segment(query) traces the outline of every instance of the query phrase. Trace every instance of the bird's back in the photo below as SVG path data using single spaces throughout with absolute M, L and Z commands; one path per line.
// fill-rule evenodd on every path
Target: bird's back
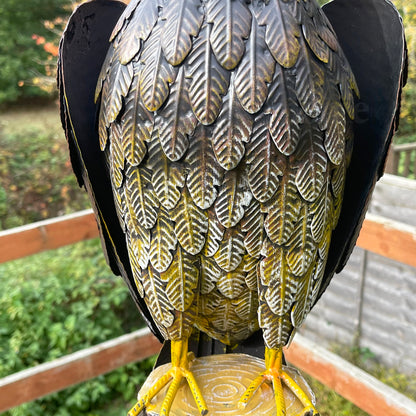
M 313 305 L 323 279 L 332 233 L 340 213 L 346 172 L 352 145 L 351 120 L 354 116 L 355 80 L 329 23 L 315 1 L 305 0 L 245 0 L 132 0 L 113 31 L 112 44 L 98 82 L 96 96 L 101 98 L 99 129 L 101 147 L 107 157 L 120 224 L 125 233 L 136 286 L 165 338 L 178 339 L 189 336 L 194 326 L 227 344 L 233 344 L 247 338 L 261 326 L 269 348 L 285 345 Z

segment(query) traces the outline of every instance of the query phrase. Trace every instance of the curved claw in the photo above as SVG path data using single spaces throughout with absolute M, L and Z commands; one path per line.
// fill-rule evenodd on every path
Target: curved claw
M 282 349 L 276 350 L 266 348 L 265 356 L 266 370 L 263 372 L 252 381 L 239 401 L 238 406 L 240 410 L 244 409 L 259 387 L 265 382 L 271 382 L 273 387 L 276 407 L 276 416 L 286 416 L 286 407 L 283 392 L 283 383 L 293 392 L 305 408 L 296 416 L 319 416 L 318 412 L 309 398 L 294 380 L 290 377 L 288 373 L 283 370 L 282 365 Z
M 187 341 L 172 341 L 171 351 L 172 361 L 172 368 L 158 380 L 154 384 L 144 396 L 140 398 L 134 407 L 128 412 L 127 416 L 137 416 L 145 409 L 149 406 L 152 399 L 170 382 L 171 382 L 162 404 L 160 411 L 160 416 L 168 416 L 174 400 L 180 386 L 181 381 L 185 378 L 189 386 L 201 416 L 207 415 L 208 411 L 206 404 L 198 385 L 192 373 L 189 369 L 189 362 L 190 358 L 187 353 Z

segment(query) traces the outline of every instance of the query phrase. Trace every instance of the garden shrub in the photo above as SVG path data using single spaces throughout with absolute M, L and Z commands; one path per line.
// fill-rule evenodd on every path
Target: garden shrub
M 122 279 L 113 276 L 107 266 L 98 241 L 93 240 L 0 265 L 0 366 L 0 377 L 2 377 L 127 333 L 143 325 L 138 311 L 133 303 Z M 117 398 L 128 400 L 134 399 L 137 393 L 137 386 L 143 382 L 146 374 L 151 368 L 151 361 L 146 360 L 141 363 L 129 365 L 84 383 L 16 408 L 6 412 L 5 416 L 99 416 L 101 409 Z
M 42 37 L 54 41 L 59 38 L 59 34 L 45 26 L 45 21 L 52 20 L 59 16 L 65 16 L 70 14 L 72 0 L 32 0 L 28 1 L 12 0 L 1 0 L 0 7 L 0 103 L 11 102 L 23 97 L 43 96 L 47 94 L 36 86 L 32 79 L 46 75 L 46 62 L 51 59 L 47 51 L 37 45 L 33 35 Z
M 18 132 L 6 133 L 0 129 L 0 229 L 5 229 L 61 215 L 73 211 L 90 207 L 86 193 L 78 187 L 70 165 L 67 145 L 63 133 L 58 135 L 52 131 L 50 132 L 28 126 Z

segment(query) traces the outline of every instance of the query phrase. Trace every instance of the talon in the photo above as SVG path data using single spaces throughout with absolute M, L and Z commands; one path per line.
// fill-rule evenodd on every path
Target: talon
M 160 416 L 168 416 L 170 412 L 173 402 L 178 391 L 182 380 L 186 379 L 199 411 L 202 416 L 206 415 L 208 411 L 206 404 L 198 385 L 192 373 L 189 369 L 189 362 L 194 359 L 193 353 L 188 353 L 188 344 L 187 340 L 183 341 L 172 341 L 171 354 L 172 367 L 167 373 L 157 380 L 145 395 L 139 399 L 137 403 L 129 412 L 127 416 L 137 416 L 145 409 L 149 406 L 151 401 L 169 382 L 171 383 L 164 398 L 160 411 Z
M 276 407 L 276 416 L 286 416 L 286 407 L 283 392 L 283 384 L 287 386 L 301 402 L 304 408 L 303 411 L 297 416 L 319 416 L 319 412 L 318 412 L 309 398 L 296 382 L 290 377 L 288 373 L 283 370 L 282 365 L 282 358 L 283 356 L 282 349 L 274 349 L 266 348 L 265 357 L 266 370 L 254 379 L 238 402 L 238 407 L 241 411 L 245 408 L 260 386 L 265 382 L 271 383 L 273 387 Z
M 128 416 L 138 416 L 145 408 L 145 400 L 141 400 L 137 402 L 136 405 L 131 408 L 127 415 Z

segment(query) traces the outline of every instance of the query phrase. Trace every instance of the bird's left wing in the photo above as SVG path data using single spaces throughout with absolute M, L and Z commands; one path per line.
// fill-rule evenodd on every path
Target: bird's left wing
M 61 40 L 58 64 L 58 85 L 60 93 L 61 119 L 69 145 L 72 166 L 80 185 L 84 185 L 89 195 L 95 213 L 104 251 L 109 265 L 114 273 L 123 277 L 135 302 L 141 311 L 150 329 L 161 339 L 160 334 L 152 319 L 146 306 L 137 291 L 132 274 L 124 235 L 118 219 L 111 191 L 111 183 L 103 154 L 100 150 L 96 119 L 97 107 L 94 101 L 94 93 L 99 75 L 110 44 L 109 39 L 115 25 L 125 9 L 124 3 L 112 0 L 95 0 L 83 4 L 73 13 Z
M 355 76 L 360 92 L 360 97 L 355 104 L 357 114 L 354 123 L 354 142 L 351 160 L 348 168 L 342 209 L 337 227 L 333 234 L 324 278 L 317 299 L 321 296 L 335 273 L 339 273 L 345 265 L 354 247 L 360 231 L 372 192 L 378 179 L 382 176 L 389 146 L 398 126 L 400 107 L 401 92 L 406 82 L 407 70 L 407 52 L 402 19 L 392 2 L 388 0 L 335 0 L 322 7 L 332 25 Z

